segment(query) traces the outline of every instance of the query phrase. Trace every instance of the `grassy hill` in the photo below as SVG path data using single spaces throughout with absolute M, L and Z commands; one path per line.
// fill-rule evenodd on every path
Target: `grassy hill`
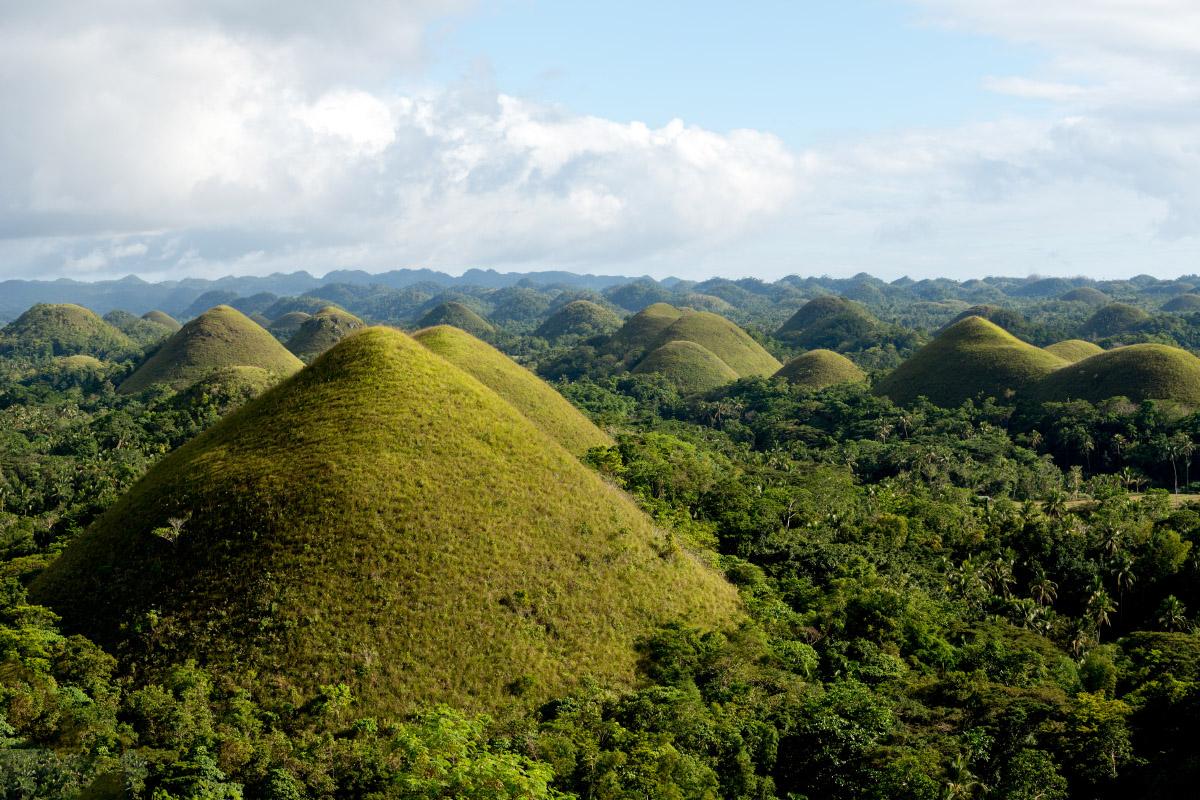
M 780 363 L 738 326 L 721 316 L 708 312 L 696 312 L 683 315 L 669 324 L 651 343 L 648 349 L 655 350 L 670 342 L 677 341 L 688 341 L 693 342 L 708 350 L 735 371 L 739 377 L 764 376 L 773 374 L 781 367 Z
M 469 374 L 498 394 L 575 456 L 583 456 L 591 446 L 611 446 L 612 440 L 560 394 L 535 375 L 489 345 L 452 326 L 439 326 L 414 333 L 413 338 L 428 349 Z
M 684 296 L 681 302 L 684 306 L 699 310 L 722 314 L 734 309 L 733 305 L 724 299 L 713 295 L 705 294 L 692 293 Z
M 1098 354 L 1104 352 L 1103 348 L 1094 343 L 1076 339 L 1071 339 L 1046 346 L 1042 349 L 1070 363 L 1074 363 Z
M 706 391 L 739 379 L 739 374 L 717 356 L 699 344 L 689 341 L 671 341 L 654 350 L 638 363 L 632 372 L 636 374 L 658 373 L 667 376 L 684 394 Z
M 416 324 L 418 328 L 425 328 L 443 325 L 449 325 L 465 331 L 476 337 L 482 336 L 495 330 L 492 325 L 466 306 L 458 302 L 450 301 L 441 304 L 430 310 L 418 320 Z
M 938 406 L 953 407 L 979 395 L 1003 398 L 1010 392 L 1025 394 L 1036 382 L 1067 363 L 1055 355 L 1021 341 L 997 325 L 978 316 L 968 316 L 927 344 L 876 384 L 872 390 L 875 394 L 889 397 L 898 404 L 910 404 L 923 395 Z
M 672 547 L 628 497 L 604 482 L 491 389 L 400 332 L 370 327 L 337 344 L 302 371 L 163 458 L 30 586 L 31 598 L 63 615 L 63 630 L 85 634 L 122 658 L 124 669 L 150 673 L 191 656 L 220 677 L 257 671 L 259 698 L 271 710 L 315 696 L 319 687 L 345 683 L 355 699 L 355 717 L 403 713 L 441 701 L 469 712 L 500 709 L 513 702 L 532 706 L 568 691 L 587 677 L 622 684 L 635 679 L 636 643 L 662 621 L 681 620 L 705 628 L 727 624 L 740 614 L 737 594 L 722 577 Z
M 311 315 L 306 312 L 300 311 L 290 311 L 271 321 L 267 327 L 269 331 L 279 337 L 286 339 L 297 332 L 304 321 L 308 319 Z
M 626 354 L 636 350 L 649 348 L 664 330 L 684 314 L 678 309 L 665 303 L 658 302 L 647 306 L 632 316 L 613 335 L 607 347 L 614 352 Z
M 122 310 L 113 310 L 103 316 L 103 320 L 114 328 L 122 332 L 137 344 L 143 347 L 170 336 L 179 326 L 175 326 L 174 330 L 167 326 L 141 318 Z
M 611 334 L 622 326 L 622 319 L 614 312 L 586 300 L 576 300 L 559 309 L 547 319 L 535 330 L 533 335 L 553 341 L 566 336 L 578 336 L 582 338 L 604 334 Z
M 167 328 L 172 332 L 178 331 L 182 326 L 180 323 L 170 316 L 163 312 L 158 310 L 152 310 L 142 315 L 141 319 Z
M 846 357 L 829 350 L 817 349 L 793 358 L 776 373 L 776 377 L 783 377 L 791 384 L 814 391 L 842 383 L 862 382 L 867 379 L 866 373 Z
M 290 374 L 303 366 L 302 362 L 289 352 L 268 332 L 230 306 L 217 306 L 187 323 L 118 387 L 118 393 L 134 393 L 142 391 L 157 383 L 166 384 L 176 389 L 184 389 L 215 371 L 235 366 L 260 367 L 278 376 Z
M 264 329 L 270 329 L 271 321 L 264 316 L 258 313 L 254 313 L 247 316 L 250 319 Z
M 1098 310 L 1080 329 L 1080 335 L 1101 338 L 1118 334 L 1150 318 L 1149 314 L 1134 306 L 1123 303 L 1113 303 Z
M 303 361 L 308 362 L 321 353 L 346 337 L 351 331 L 366 327 L 366 323 L 354 315 L 333 306 L 327 306 L 303 321 L 299 329 L 286 343 L 287 349 Z
M 1029 326 L 1029 322 L 1019 313 L 992 304 L 982 304 L 973 306 L 959 313 L 939 331 L 939 335 L 946 332 L 957 323 L 969 317 L 978 317 L 988 321 L 1016 336 L 1020 336 Z
M 1162 311 L 1173 313 L 1192 313 L 1200 311 L 1200 295 L 1189 293 L 1185 293 L 1174 297 L 1165 303 L 1161 308 Z
M 104 360 L 115 360 L 137 353 L 138 348 L 134 341 L 87 308 L 71 304 L 50 305 L 38 303 L 0 330 L 0 357 L 40 360 L 61 356 L 88 355 Z
M 842 297 L 828 295 L 815 298 L 808 302 L 793 314 L 775 333 L 775 337 L 782 337 L 787 334 L 795 334 L 822 322 L 842 314 L 849 313 L 870 317 L 868 313 L 854 302 Z
M 205 406 L 214 408 L 223 414 L 239 407 L 256 397 L 278 382 L 278 375 L 260 367 L 246 366 L 235 366 L 217 370 L 178 393 L 171 401 L 178 407 Z
M 1062 368 L 1040 381 L 1033 391 L 1036 398 L 1045 401 L 1062 401 L 1080 399 L 1095 402 L 1111 397 L 1122 396 L 1137 401 L 1148 399 L 1172 400 L 1192 405 L 1200 404 L 1200 359 L 1185 350 L 1158 344 L 1137 344 L 1106 351 Z
M 1061 295 L 1060 300 L 1070 302 L 1081 302 L 1096 306 L 1103 306 L 1111 303 L 1111 298 L 1106 294 L 1092 287 L 1079 287 L 1070 290 Z

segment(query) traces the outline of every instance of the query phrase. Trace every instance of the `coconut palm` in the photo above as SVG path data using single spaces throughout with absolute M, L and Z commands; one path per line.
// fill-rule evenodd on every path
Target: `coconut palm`
M 1187 626 L 1186 608 L 1173 594 L 1165 599 L 1160 607 L 1158 621 L 1170 632 L 1174 632 L 1178 628 Z
M 1052 604 L 1057 598 L 1057 592 L 1058 584 L 1049 578 L 1039 566 L 1029 586 L 1030 596 L 1040 605 L 1047 606 Z
M 1101 627 L 1111 624 L 1110 614 L 1115 612 L 1116 608 L 1108 592 L 1101 588 L 1093 591 L 1087 602 L 1087 615 L 1094 620 L 1096 628 L 1095 640 L 1099 643 Z
M 944 763 L 943 767 L 946 780 L 942 796 L 946 800 L 970 797 L 976 789 L 985 789 L 968 767 L 966 758 L 962 753 Z

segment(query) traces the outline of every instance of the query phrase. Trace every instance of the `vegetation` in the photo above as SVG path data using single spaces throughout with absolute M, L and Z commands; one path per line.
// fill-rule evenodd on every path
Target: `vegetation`
M 478 337 L 490 333 L 494 330 L 493 326 L 473 311 L 462 304 L 457 302 L 445 302 L 432 309 L 417 321 L 417 328 L 426 328 L 447 325 L 455 327 L 465 331 L 473 336 Z
M 736 380 L 741 376 L 720 358 L 703 346 L 692 341 L 670 341 L 655 349 L 639 362 L 632 372 L 639 375 L 653 373 L 663 375 L 685 394 L 710 390 Z
M 999 306 L 988 304 L 984 304 L 971 307 L 961 312 L 951 320 L 939 331 L 939 335 L 944 333 L 960 321 L 969 317 L 979 317 L 992 323 L 1019 338 L 1026 335 L 1029 324 L 1020 314 Z
M 1174 313 L 1194 313 L 1200 311 L 1200 294 L 1185 293 L 1172 298 L 1165 303 L 1161 308 L 1162 311 Z
M 162 311 L 152 310 L 142 315 L 141 319 L 167 328 L 172 332 L 179 330 L 182 327 L 180 323 Z
M 47 305 L 37 304 L 0 330 L 0 357 L 27 362 L 34 362 L 60 356 L 87 355 L 104 360 L 119 360 L 138 350 L 133 341 L 88 309 L 72 304 Z
M 814 391 L 843 383 L 866 381 L 867 375 L 850 360 L 839 354 L 828 350 L 818 349 L 799 356 L 791 360 L 775 374 L 779 377 L 785 378 L 791 384 L 804 389 Z
M 788 334 L 800 333 L 813 326 L 845 313 L 849 313 L 861 316 L 869 316 L 860 306 L 845 298 L 827 295 L 809 301 L 792 315 L 775 333 L 775 337 L 782 337 Z
M 1071 289 L 1063 294 L 1059 299 L 1065 302 L 1077 302 L 1086 303 L 1093 306 L 1105 306 L 1112 302 L 1111 297 L 1093 287 L 1086 286 Z
M 1067 362 L 1074 363 L 1104 352 L 1103 348 L 1094 343 L 1076 339 L 1072 339 L 1045 346 L 1043 349 L 1050 353 Z
M 564 306 L 549 317 L 535 330 L 533 335 L 549 340 L 560 340 L 567 337 L 586 338 L 593 336 L 611 334 L 623 325 L 621 318 L 615 313 L 592 302 L 585 300 L 576 300 Z
M 280 376 L 291 374 L 304 365 L 281 345 L 265 330 L 231 307 L 218 306 L 205 312 L 185 325 L 135 371 L 119 385 L 118 391 L 124 393 L 142 392 L 156 384 L 163 384 L 174 389 L 182 389 L 218 370 L 236 366 L 259 367 Z
M 664 303 L 653 303 L 639 311 L 627 320 L 621 328 L 614 333 L 608 344 L 609 349 L 624 356 L 633 352 L 653 350 L 652 345 L 671 324 L 684 315 L 680 310 Z
M 311 314 L 301 311 L 289 311 L 276 318 L 267 326 L 269 330 L 277 336 L 286 339 L 298 331 L 303 322 L 310 318 Z
M 1095 355 L 1061 369 L 1041 381 L 1033 394 L 1044 400 L 1086 400 L 1093 403 L 1112 397 L 1123 397 L 1136 401 L 1149 399 L 1170 400 L 1194 406 L 1200 403 L 1200 359 L 1181 349 L 1155 344 L 1138 344 L 1118 348 Z
M 1148 319 L 1150 314 L 1132 305 L 1118 302 L 1104 307 L 1097 311 L 1083 326 L 1080 330 L 1081 334 L 1095 338 L 1101 338 L 1115 335 L 1123 332 Z
M 346 337 L 350 332 L 365 327 L 365 323 L 356 316 L 333 306 L 327 306 L 303 321 L 298 331 L 289 338 L 286 344 L 287 349 L 306 363 Z
M 781 367 L 780 363 L 739 327 L 723 317 L 709 312 L 695 312 L 680 316 L 661 331 L 649 346 L 650 350 L 656 350 L 669 342 L 688 341 L 699 345 L 715 355 L 741 377 L 771 375 Z

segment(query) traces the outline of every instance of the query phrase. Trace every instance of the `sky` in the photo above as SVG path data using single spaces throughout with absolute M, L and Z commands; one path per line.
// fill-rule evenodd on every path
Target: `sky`
M 343 269 L 544 270 L 689 278 L 804 275 L 979 278 L 987 275 L 1116 278 L 1145 273 L 1167 277 L 1200 272 L 1200 11 L 1194 0 L 795 0 L 604 2 L 515 0 L 43 0 L 0 7 L 0 277 L 94 280 L 137 274 L 149 280 Z

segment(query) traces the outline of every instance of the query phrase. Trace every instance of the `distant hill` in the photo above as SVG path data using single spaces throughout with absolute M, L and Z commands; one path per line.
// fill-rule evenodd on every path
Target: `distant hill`
M 741 603 L 725 579 L 671 545 L 629 498 L 602 480 L 491 389 L 398 331 L 368 327 L 338 344 L 305 369 L 166 456 L 71 545 L 30 587 L 31 600 L 54 608 L 66 633 L 82 633 L 121 658 L 123 669 L 150 675 L 190 657 L 217 676 L 258 672 L 257 699 L 270 711 L 316 695 L 319 686 L 345 683 L 355 700 L 355 717 L 401 714 L 440 702 L 471 712 L 499 710 L 513 703 L 528 707 L 562 696 L 586 680 L 629 685 L 636 679 L 637 643 L 663 622 L 680 621 L 705 630 L 735 624 Z M 134 624 L 153 609 L 156 621 L 151 631 Z
M 168 326 L 142 318 L 137 317 L 130 313 L 122 310 L 113 310 L 104 315 L 103 319 L 106 323 L 120 331 L 140 346 L 145 346 L 165 338 L 178 329 L 178 325 L 173 329 Z
M 1125 331 L 1150 318 L 1149 314 L 1134 306 L 1120 302 L 1111 304 L 1100 309 L 1080 328 L 1080 335 L 1101 338 L 1115 335 Z
M 1103 348 L 1094 343 L 1076 339 L 1071 339 L 1046 346 L 1043 349 L 1067 362 L 1074 363 L 1098 354 L 1104 352 Z
M 303 366 L 302 362 L 286 349 L 265 330 L 236 310 L 227 306 L 217 306 L 187 323 L 118 387 L 118 393 L 138 393 L 157 383 L 167 384 L 178 391 L 219 370 L 237 366 L 260 367 L 278 376 L 290 374 Z
M 417 321 L 417 328 L 424 328 L 448 325 L 458 328 L 477 337 L 490 333 L 495 330 L 492 325 L 466 306 L 460 303 L 451 301 L 443 303 L 430 310 Z
M 613 335 L 608 345 L 609 349 L 624 355 L 636 350 L 648 348 L 669 325 L 684 315 L 679 309 L 665 303 L 655 303 L 646 307 L 629 318 Z
M 741 376 L 720 358 L 701 345 L 691 341 L 669 341 L 650 352 L 631 370 L 635 374 L 657 373 L 667 376 L 683 393 L 695 393 L 709 390 L 737 380 Z
M 1015 336 L 1022 336 L 1029 326 L 1029 321 L 1017 312 L 994 305 L 987 304 L 973 306 L 959 313 L 939 331 L 939 335 L 945 332 L 962 320 L 972 316 L 984 319 L 994 324 Z
M 722 298 L 706 294 L 699 294 L 693 293 L 684 296 L 680 302 L 682 305 L 693 308 L 697 310 L 709 311 L 714 313 L 723 314 L 735 308 L 734 305 Z
M 366 327 L 366 323 L 354 315 L 336 307 L 328 306 L 304 320 L 297 331 L 286 342 L 287 349 L 303 361 L 307 362 L 346 337 L 351 331 Z
M 1194 313 L 1200 310 L 1200 295 L 1190 293 L 1186 293 L 1175 296 L 1164 304 L 1161 308 L 1162 311 L 1173 313 Z
M 286 313 L 271 321 L 267 327 L 274 334 L 285 339 L 289 337 L 298 331 L 303 322 L 311 316 L 309 313 L 301 311 L 292 311 Z
M 115 360 L 136 354 L 139 348 L 134 341 L 90 310 L 73 304 L 49 305 L 38 303 L 0 330 L 0 357 L 29 359 L 35 361 L 59 356 L 88 355 L 104 360 Z
M 782 337 L 788 334 L 797 334 L 802 332 L 806 329 L 844 313 L 858 314 L 869 316 L 866 311 L 855 303 L 843 297 L 831 296 L 822 296 L 809 301 L 792 315 L 775 333 L 775 337 Z
M 942 407 L 953 407 L 979 395 L 1004 398 L 1011 392 L 1022 396 L 1040 379 L 1066 364 L 1064 360 L 1020 340 L 997 325 L 979 316 L 970 316 L 956 323 L 879 381 L 872 390 L 875 394 L 889 397 L 898 404 L 910 404 L 922 395 Z
M 743 330 L 725 318 L 710 312 L 684 314 L 664 328 L 647 348 L 653 351 L 672 341 L 690 341 L 707 349 L 736 372 L 741 377 L 773 375 L 782 365 Z
M 813 391 L 842 383 L 863 382 L 868 378 L 863 370 L 843 355 L 824 349 L 818 349 L 803 354 L 792 359 L 775 374 L 792 384 Z
M 581 338 L 604 334 L 611 334 L 623 325 L 621 318 L 614 312 L 586 300 L 577 300 L 563 307 L 550 316 L 534 331 L 534 335 L 552 341 L 568 336 L 577 336 Z
M 1112 397 L 1121 396 L 1137 401 L 1148 399 L 1171 400 L 1195 406 L 1200 403 L 1200 359 L 1185 350 L 1158 344 L 1135 344 L 1106 351 L 1056 371 L 1042 380 L 1033 391 L 1036 398 L 1045 401 L 1062 401 L 1078 399 L 1096 402 Z
M 493 347 L 452 326 L 440 326 L 419 331 L 412 337 L 425 347 L 469 374 L 494 391 L 575 456 L 583 456 L 591 447 L 612 445 L 612 440 L 560 394 L 535 375 Z
M 1035 280 L 1009 291 L 1009 295 L 1016 297 L 1043 298 L 1057 297 L 1074 289 L 1071 283 L 1061 278 L 1044 278 L 1039 280 Z
M 1111 302 L 1111 298 L 1104 293 L 1092 287 L 1078 287 L 1064 293 L 1059 299 L 1063 301 L 1072 302 L 1081 302 L 1096 306 L 1104 306 Z

